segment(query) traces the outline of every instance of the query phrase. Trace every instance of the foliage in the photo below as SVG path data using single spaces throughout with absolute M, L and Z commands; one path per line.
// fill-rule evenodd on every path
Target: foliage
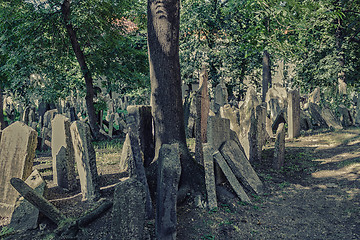
M 78 65 L 67 34 L 61 12 L 62 1 L 58 0 L 38 1 L 25 1 L 21 0 L 7 1 L 0 2 L 0 27 L 1 31 L 0 42 L 1 48 L 0 52 L 2 63 L 0 72 L 11 79 L 8 89 L 28 102 L 31 96 L 40 96 L 44 99 L 49 101 L 68 96 L 70 91 L 77 90 L 83 91 L 85 87 L 82 77 L 82 72 Z M 137 10 L 141 11 L 140 1 L 106 0 L 97 0 L 85 1 L 73 0 L 71 7 L 71 23 L 74 27 L 76 34 L 89 66 L 89 70 L 97 81 L 110 93 L 114 91 L 124 92 L 126 88 L 134 89 L 148 87 L 147 79 L 148 69 L 147 65 L 145 36 L 141 29 L 134 27 L 130 19 L 135 21 Z

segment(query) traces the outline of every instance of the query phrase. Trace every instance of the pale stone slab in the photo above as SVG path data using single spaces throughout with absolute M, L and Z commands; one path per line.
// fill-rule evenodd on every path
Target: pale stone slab
M 283 168 L 285 157 L 285 130 L 284 125 L 285 124 L 281 123 L 278 128 L 276 133 L 276 137 L 274 153 L 273 168 L 276 169 L 280 169 L 282 166 Z
M 209 144 L 207 143 L 203 145 L 204 160 L 205 178 L 205 182 L 206 186 L 208 203 L 208 207 L 210 210 L 216 208 L 217 208 L 216 188 L 214 170 L 214 166 L 213 151 Z
M 21 196 L 19 196 L 16 202 L 14 211 L 12 215 L 11 220 L 9 227 L 11 227 L 15 230 L 25 230 L 36 229 L 38 225 L 39 210 Z M 39 173 L 38 170 L 34 170 L 30 176 L 26 179 L 25 183 L 29 185 L 35 192 L 42 196 L 43 196 L 46 188 L 46 184 L 45 182 Z
M 156 221 L 155 223 L 156 227 L 156 239 L 171 239 L 176 240 L 177 213 L 176 210 L 178 186 L 181 172 L 180 153 L 178 144 L 165 144 L 160 147 L 158 162 L 159 161 L 158 169 L 157 190 L 157 196 Z
M 231 169 L 234 174 L 241 182 L 245 188 L 257 194 L 263 194 L 263 184 L 256 173 L 247 159 L 245 155 L 241 150 L 237 143 L 231 140 L 226 142 L 225 142 L 220 151 L 222 155 Z
M 209 116 L 208 120 L 207 133 L 207 141 L 214 150 L 218 150 L 223 143 L 231 139 L 230 121 L 229 119 L 225 119 L 217 116 Z
M 119 183 L 116 187 L 114 193 L 114 202 L 112 212 L 112 222 L 111 227 L 112 239 L 144 239 L 144 233 L 146 217 L 145 206 L 145 186 L 140 182 L 134 178 L 129 179 Z
M 32 171 L 33 160 L 35 156 L 35 150 L 37 146 L 37 133 L 35 130 L 21 122 L 17 121 L 6 128 L 2 131 L 2 135 L 0 143 L 0 212 L 0 216 L 8 216 L 12 213 L 15 202 L 18 195 L 17 191 L 11 186 L 10 179 L 14 177 L 20 178 L 25 180 L 31 173 Z
M 219 151 L 216 151 L 213 155 L 214 158 L 219 165 L 229 182 L 235 192 L 241 201 L 249 203 L 251 203 L 251 201 L 245 192 L 243 188 L 238 181 L 236 177 L 227 164 L 225 160 Z
M 53 164 L 53 181 L 60 187 L 71 190 L 76 189 L 75 161 L 74 150 L 72 141 L 71 136 L 70 127 L 71 123 L 69 119 L 61 114 L 57 114 L 51 122 L 52 126 L 52 139 L 51 144 Z
M 98 181 L 98 176 L 96 162 L 96 156 L 94 148 L 91 142 L 91 135 L 89 126 L 85 123 L 81 121 L 76 121 L 71 124 L 70 128 L 76 163 L 80 180 L 82 196 L 82 201 L 97 201 L 100 196 L 100 189 Z

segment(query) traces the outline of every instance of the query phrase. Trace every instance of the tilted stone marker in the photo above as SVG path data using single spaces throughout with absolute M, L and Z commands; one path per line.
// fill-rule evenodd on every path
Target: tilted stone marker
M 216 151 L 213 155 L 215 160 L 216 160 L 222 170 L 229 182 L 235 192 L 241 201 L 249 203 L 251 203 L 251 201 L 245 192 L 243 188 L 238 181 L 236 177 L 227 164 L 225 160 L 219 151 Z
M 17 177 L 25 180 L 31 173 L 32 171 L 33 160 L 35 156 L 35 151 L 37 144 L 37 133 L 35 130 L 21 122 L 17 121 L 6 128 L 2 131 L 2 135 L 0 143 L 0 212 L 0 216 L 9 216 L 12 212 L 18 194 L 14 188 L 10 184 L 10 178 Z
M 39 210 L 30 203 L 23 197 L 19 196 L 16 202 L 14 211 L 12 215 L 11 220 L 9 227 L 13 228 L 15 230 L 26 230 L 33 229 L 37 228 L 38 224 Z M 35 192 L 41 196 L 43 196 L 44 192 L 46 188 L 46 184 L 45 182 L 37 170 L 34 170 L 30 176 L 26 179 L 25 183 L 29 185 Z
M 301 135 L 300 134 L 300 96 L 298 91 L 297 90 L 293 90 L 288 92 L 288 122 L 287 120 L 288 126 L 288 132 L 289 138 L 296 138 Z
M 254 170 L 247 159 L 245 155 L 241 150 L 237 143 L 231 140 L 224 143 L 220 151 L 222 155 L 231 169 L 235 176 L 239 179 L 246 189 L 253 192 L 257 194 L 263 194 L 263 184 Z
M 321 128 L 328 128 L 328 126 L 326 122 L 323 118 L 320 113 L 321 113 L 321 109 L 320 108 L 317 104 L 310 102 L 309 105 L 309 112 L 311 116 L 313 125 L 317 126 Z
M 75 161 L 74 150 L 72 141 L 71 137 L 70 126 L 71 125 L 70 120 L 66 117 L 58 113 L 52 121 L 52 139 L 51 143 L 53 164 L 53 181 L 60 187 L 71 190 L 76 189 Z
M 208 120 L 207 133 L 207 141 L 214 150 L 218 150 L 222 144 L 226 141 L 231 139 L 230 120 L 228 119 L 222 118 L 218 116 L 209 116 Z
M 333 127 L 335 129 L 343 129 L 343 128 L 340 121 L 335 116 L 331 109 L 327 107 L 323 107 L 325 108 L 321 109 L 321 114 L 322 118 L 326 121 L 326 123 L 329 127 Z
M 51 220 L 58 225 L 67 218 L 56 208 L 50 203 L 42 196 L 35 191 L 28 185 L 25 182 L 18 178 L 12 178 L 10 181 L 12 186 L 27 200 L 38 209 Z
M 204 161 L 205 176 L 205 180 L 207 195 L 208 203 L 208 207 L 210 210 L 216 208 L 217 208 L 216 188 L 214 171 L 214 167 L 213 150 L 208 143 L 207 143 L 203 145 Z
M 137 138 L 139 143 L 141 152 L 142 152 L 144 165 L 147 166 L 151 163 L 154 157 L 155 150 L 154 149 L 154 138 L 152 132 L 152 123 L 151 106 L 147 106 L 143 105 L 137 106 L 133 105 L 127 107 L 128 116 L 127 117 L 127 124 L 130 129 L 128 130 L 132 132 L 132 136 Z
M 116 187 L 114 193 L 114 201 L 112 213 L 112 223 L 111 225 L 112 239 L 140 239 L 144 239 L 144 231 L 146 218 L 145 205 L 145 186 L 140 182 L 134 178 L 131 178 L 119 183 Z
M 276 134 L 276 138 L 274 151 L 273 168 L 276 169 L 280 169 L 282 166 L 283 168 L 285 157 L 285 130 L 284 125 L 285 124 L 281 123 L 278 128 Z
M 127 133 L 123 144 L 122 151 L 120 159 L 120 163 L 119 164 L 121 173 L 122 172 L 129 172 L 129 164 L 130 162 L 130 165 L 134 158 L 131 147 L 131 143 L 129 133 Z
M 82 200 L 97 201 L 100 196 L 100 189 L 98 181 L 98 176 L 96 162 L 96 156 L 94 148 L 91 142 L 91 137 L 90 130 L 89 126 L 85 123 L 81 121 L 76 121 L 71 124 L 70 128 L 76 163 L 80 180 L 82 196 Z
M 158 161 L 159 161 L 158 171 L 157 186 L 157 190 L 156 225 L 156 239 L 161 240 L 169 240 L 171 239 L 176 240 L 176 231 L 177 221 L 176 212 L 177 196 L 179 180 L 180 180 L 181 168 L 179 146 L 178 144 L 163 144 L 160 149 Z

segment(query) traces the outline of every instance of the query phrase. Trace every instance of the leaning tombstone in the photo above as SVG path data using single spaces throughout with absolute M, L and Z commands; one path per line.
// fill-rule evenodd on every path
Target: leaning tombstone
M 158 168 L 157 185 L 157 190 L 156 223 L 155 221 L 156 229 L 156 239 L 176 239 L 176 229 L 177 223 L 176 212 L 177 196 L 179 180 L 180 180 L 181 168 L 179 146 L 178 144 L 165 144 L 160 147 L 158 160 L 159 162 Z
M 340 120 L 342 124 L 344 127 L 348 127 L 352 125 L 353 121 L 349 110 L 343 105 L 340 105 L 338 108 L 338 113 L 339 111 L 341 118 L 340 116 Z
M 280 167 L 283 167 L 285 158 L 285 130 L 284 125 L 285 124 L 281 123 L 278 128 L 276 134 L 276 138 L 274 151 L 273 168 L 278 170 L 282 168 Z
M 12 212 L 18 194 L 14 188 L 10 184 L 10 179 L 14 177 L 25 179 L 31 174 L 32 170 L 33 160 L 35 156 L 35 150 L 37 146 L 37 133 L 35 130 L 21 122 L 17 121 L 6 128 L 2 131 L 2 135 L 0 143 L 0 170 L 1 174 L 0 183 L 0 216 L 9 216 Z
M 241 150 L 238 144 L 234 141 L 231 140 L 224 143 L 221 148 L 220 151 L 222 155 L 231 169 L 235 176 L 239 179 L 246 189 L 256 194 L 263 194 L 263 184 L 249 162 L 245 155 Z
M 16 201 L 15 208 L 12 215 L 9 227 L 14 229 L 15 231 L 20 230 L 28 230 L 37 228 L 38 224 L 39 210 L 21 196 L 19 196 Z M 26 180 L 25 183 L 29 185 L 35 192 L 42 196 L 43 196 L 46 189 L 46 184 L 45 182 L 37 170 L 34 170 L 31 174 Z
M 224 174 L 235 192 L 241 201 L 249 203 L 251 203 L 251 201 L 245 192 L 243 188 L 238 181 L 236 177 L 230 168 L 227 164 L 225 160 L 219 151 L 215 151 L 215 152 L 213 155 L 214 158 L 219 165 Z
M 145 186 L 140 182 L 134 178 L 131 178 L 119 183 L 116 187 L 114 193 L 114 202 L 112 210 L 111 233 L 113 239 L 144 239 L 144 232 L 146 219 L 145 204 Z
M 58 113 L 52 121 L 52 139 L 51 143 L 53 167 L 53 180 L 59 187 L 71 190 L 75 189 L 76 185 L 75 162 L 74 150 L 71 137 L 70 127 L 71 123 L 68 118 Z
M 321 115 L 329 127 L 331 127 L 335 129 L 341 129 L 343 128 L 340 121 L 338 120 L 330 108 L 326 107 L 325 106 L 322 110 L 321 108 Z
M 91 142 L 91 135 L 89 126 L 85 123 L 81 121 L 76 121 L 71 124 L 70 128 L 76 163 L 80 180 L 82 196 L 82 201 L 97 201 L 100 196 L 100 189 L 98 181 L 98 176 L 96 162 L 96 156 L 94 148 Z

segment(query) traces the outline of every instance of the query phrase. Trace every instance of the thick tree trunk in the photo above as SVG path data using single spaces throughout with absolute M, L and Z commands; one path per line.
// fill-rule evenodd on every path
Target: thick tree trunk
M 262 102 L 265 102 L 266 94 L 270 85 L 272 80 L 271 77 L 271 66 L 270 57 L 269 53 L 265 50 L 263 54 L 263 70 L 262 89 Z
M 5 124 L 3 110 L 3 91 L 1 85 L 0 86 L 0 130 L 4 129 L 5 128 Z
M 67 32 L 69 36 L 74 53 L 81 68 L 82 73 L 83 73 L 86 85 L 86 97 L 85 97 L 88 115 L 89 124 L 94 137 L 94 138 L 98 140 L 106 138 L 103 134 L 100 133 L 100 129 L 97 123 L 97 119 L 93 99 L 94 99 L 94 95 L 93 80 L 90 72 L 86 63 L 85 57 L 82 50 L 81 51 L 80 45 L 77 39 L 76 33 L 70 21 L 70 6 L 71 0 L 64 0 L 61 8 L 63 17 L 66 27 Z
M 179 46 L 180 0 L 168 0 L 158 1 L 148 0 L 148 46 L 150 69 L 151 91 L 151 103 L 155 129 L 155 159 L 157 159 L 161 145 L 168 144 L 178 143 L 181 154 L 181 162 L 182 172 L 180 181 L 180 185 L 185 185 L 194 187 L 194 184 L 200 186 L 202 179 L 194 179 L 200 175 L 195 162 L 190 155 L 186 143 L 185 131 L 182 100 L 180 72 L 179 55 Z M 193 174 L 197 171 L 196 175 Z

